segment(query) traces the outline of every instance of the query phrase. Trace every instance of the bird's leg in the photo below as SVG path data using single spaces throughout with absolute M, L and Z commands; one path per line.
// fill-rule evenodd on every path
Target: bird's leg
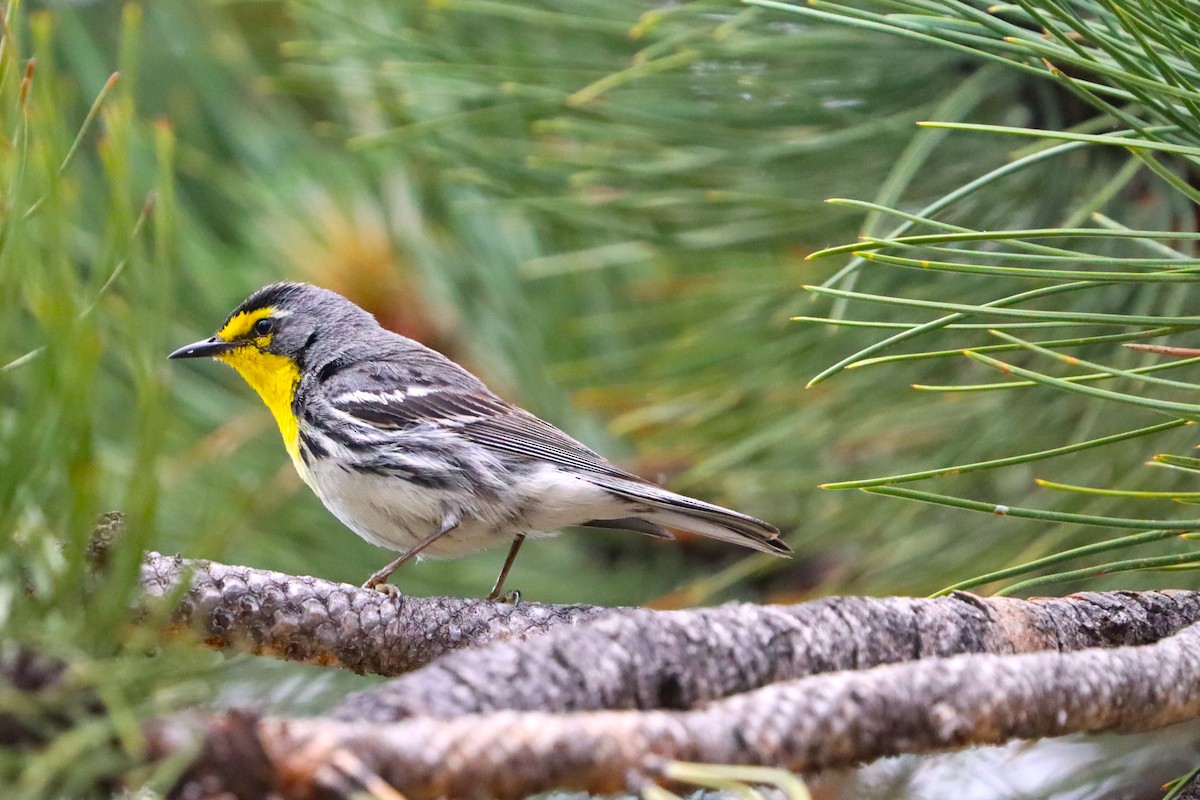
M 526 537 L 524 533 L 519 533 L 515 536 L 503 566 L 497 578 L 493 587 L 486 600 L 493 601 L 501 598 L 501 591 L 505 580 Z M 513 592 L 514 599 L 519 598 L 519 594 Z M 510 602 L 506 597 L 503 602 Z
M 458 515 L 452 515 L 444 519 L 440 528 L 428 537 L 422 540 L 385 566 L 376 572 L 363 584 L 362 589 L 374 589 L 385 583 L 396 569 L 417 555 L 459 525 L 460 519 Z

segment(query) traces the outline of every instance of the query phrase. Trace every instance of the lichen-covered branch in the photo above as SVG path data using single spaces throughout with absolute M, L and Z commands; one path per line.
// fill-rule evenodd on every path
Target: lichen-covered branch
M 668 759 L 773 765 L 801 773 L 846 766 L 885 756 L 1080 732 L 1146 730 L 1200 716 L 1200 624 L 1147 646 L 1006 655 L 961 655 L 820 675 L 779 683 L 687 711 L 541 713 L 505 711 L 444 720 L 422 717 L 395 723 L 333 722 L 328 720 L 242 719 L 262 755 L 242 748 L 255 763 L 237 765 L 240 777 L 251 771 L 289 798 L 341 797 L 383 781 L 411 800 L 517 798 L 557 788 L 606 793 L 636 788 L 640 781 L 654 780 L 656 767 Z M 227 764 L 201 757 L 183 784 L 221 785 Z M 189 730 L 206 738 L 206 753 L 218 751 L 214 742 L 228 736 L 228 718 L 209 719 Z M 165 723 L 150 737 L 161 753 L 161 742 L 183 742 L 187 735 Z
M 145 556 L 141 571 L 142 590 L 151 597 L 178 597 L 174 621 L 188 625 L 213 647 L 268 655 L 299 662 L 341 666 L 359 673 L 397 675 L 411 671 L 452 650 L 485 644 L 501 639 L 523 639 L 554 627 L 592 619 L 609 610 L 590 606 L 558 606 L 533 603 L 508 604 L 444 597 L 420 598 L 369 590 L 314 578 L 150 553 Z

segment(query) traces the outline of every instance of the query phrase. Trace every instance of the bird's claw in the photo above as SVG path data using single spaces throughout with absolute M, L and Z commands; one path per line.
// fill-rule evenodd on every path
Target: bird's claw
M 486 600 L 503 604 L 507 604 L 517 606 L 521 601 L 521 594 L 519 590 L 511 590 L 501 595 L 489 595 Z
M 403 597 L 403 594 L 397 586 L 383 581 L 374 581 L 370 580 L 363 584 L 361 588 L 365 590 L 373 590 L 394 599 L 399 599 Z

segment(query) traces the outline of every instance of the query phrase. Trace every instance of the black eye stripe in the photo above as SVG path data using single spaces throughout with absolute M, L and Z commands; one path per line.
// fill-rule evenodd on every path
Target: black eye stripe
M 253 327 L 254 333 L 259 336 L 264 336 L 272 332 L 274 325 L 274 321 L 269 318 L 263 318 L 256 322 Z

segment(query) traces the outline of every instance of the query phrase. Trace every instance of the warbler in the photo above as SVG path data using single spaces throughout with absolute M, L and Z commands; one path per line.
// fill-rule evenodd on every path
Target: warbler
M 525 538 L 552 535 L 567 525 L 622 529 L 672 539 L 671 527 L 786 557 L 791 552 L 772 525 L 755 518 L 666 490 L 619 468 L 551 424 L 495 395 L 475 376 L 437 351 L 381 327 L 373 316 L 339 294 L 310 284 L 286 282 L 268 285 L 243 300 L 213 337 L 183 347 L 168 355 L 172 359 L 212 357 L 234 368 L 261 397 L 277 422 L 286 450 L 299 474 L 332 514 L 364 540 L 402 553 L 368 579 L 363 588 L 381 587 L 397 567 L 416 556 L 454 557 L 510 542 L 509 554 L 487 599 L 499 599 L 506 577 Z

